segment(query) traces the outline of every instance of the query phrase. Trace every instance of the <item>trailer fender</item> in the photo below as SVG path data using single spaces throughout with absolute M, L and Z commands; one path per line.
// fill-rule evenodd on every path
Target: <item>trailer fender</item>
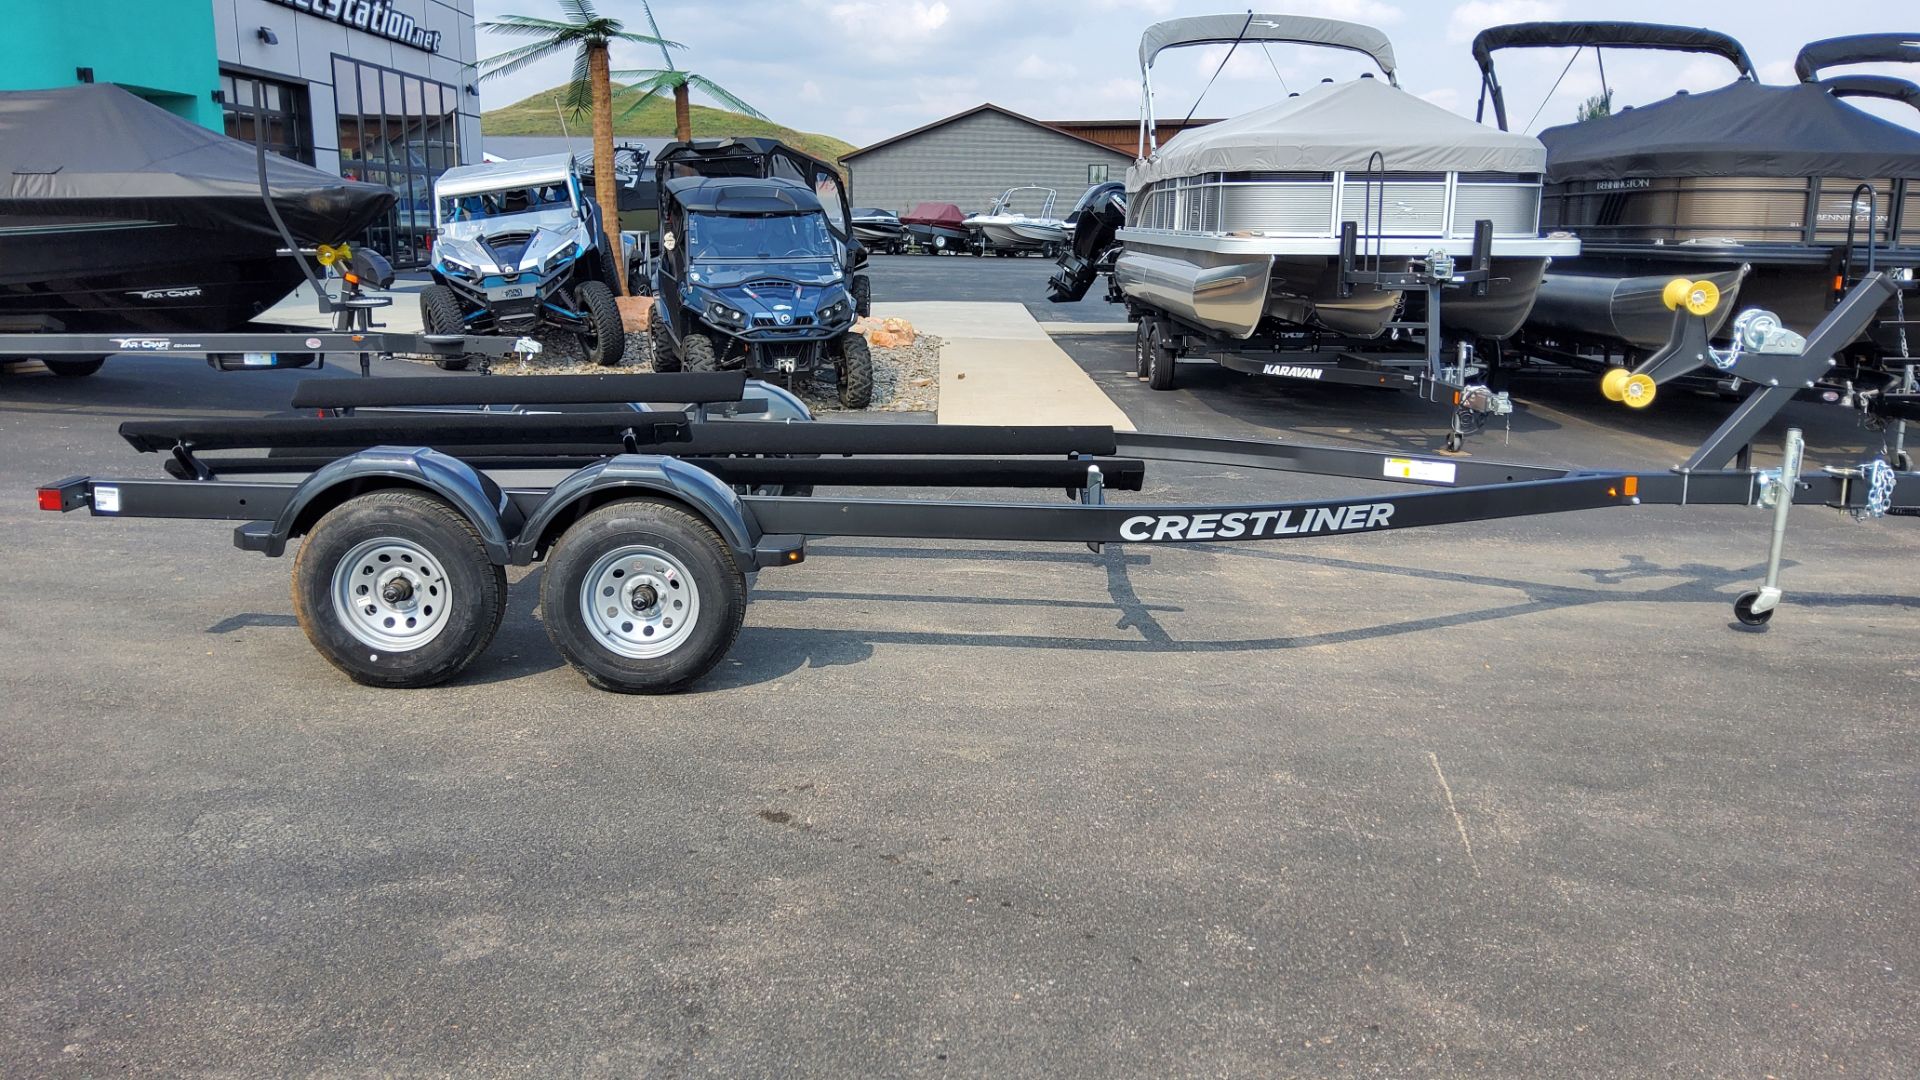
M 283 554 L 288 540 L 305 532 L 318 517 L 353 495 L 384 487 L 413 487 L 438 495 L 464 514 L 479 532 L 488 556 L 496 565 L 507 565 L 512 554 L 508 536 L 517 532 L 523 516 L 496 483 L 464 461 L 433 449 L 384 446 L 365 450 L 325 465 L 300 484 L 276 520 L 266 532 L 244 528 L 236 533 L 236 544 L 275 557 Z
M 625 453 L 575 471 L 552 488 L 550 494 L 529 517 L 511 546 L 514 565 L 528 565 L 548 549 L 567 524 L 580 514 L 618 498 L 653 494 L 684 506 L 715 528 L 745 571 L 756 568 L 756 546 L 762 534 L 738 494 L 712 474 L 671 457 Z

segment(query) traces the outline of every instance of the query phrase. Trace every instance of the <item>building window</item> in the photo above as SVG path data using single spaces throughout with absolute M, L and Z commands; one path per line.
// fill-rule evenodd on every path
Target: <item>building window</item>
M 1107 182 L 1109 177 L 1109 166 L 1105 164 L 1094 164 L 1088 166 L 1088 185 L 1093 185 Z
M 432 183 L 447 169 L 459 163 L 456 87 L 337 55 L 334 59 L 340 173 L 345 177 L 389 186 L 397 195 L 394 212 L 370 228 L 363 242 L 387 255 L 396 266 L 420 266 L 429 260 L 432 225 Z
M 311 137 L 310 112 L 306 87 L 232 72 L 223 72 L 220 81 L 225 134 L 248 143 L 263 140 L 268 151 L 309 164 L 315 161 Z

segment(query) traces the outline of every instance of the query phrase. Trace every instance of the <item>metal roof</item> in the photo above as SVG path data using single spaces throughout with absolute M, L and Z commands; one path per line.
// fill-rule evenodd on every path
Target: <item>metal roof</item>
M 855 157 L 910 138 L 984 111 L 990 111 L 1034 126 L 1054 134 L 1081 142 L 1124 159 L 1130 159 L 1131 155 L 1104 144 L 991 103 L 984 103 L 974 107 L 843 154 L 840 159 L 843 163 Z

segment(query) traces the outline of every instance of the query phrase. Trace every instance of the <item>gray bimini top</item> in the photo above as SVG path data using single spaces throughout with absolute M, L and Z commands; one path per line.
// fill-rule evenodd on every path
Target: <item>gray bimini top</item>
M 1236 42 L 1305 44 L 1359 52 L 1371 57 L 1390 81 L 1396 81 L 1396 64 L 1391 43 L 1380 30 L 1360 24 L 1308 16 L 1244 13 L 1188 17 L 1154 23 L 1144 32 L 1139 49 L 1139 61 L 1143 73 L 1150 69 L 1156 56 L 1165 49 L 1192 45 L 1225 44 Z
M 1323 84 L 1301 94 L 1218 123 L 1181 132 L 1145 161 L 1127 170 L 1128 191 L 1137 192 L 1147 184 L 1171 178 L 1225 172 L 1359 172 L 1366 169 L 1377 151 L 1388 172 L 1477 172 L 1536 174 L 1546 171 L 1547 150 L 1537 138 L 1487 127 L 1377 79 L 1363 78 L 1337 84 Z

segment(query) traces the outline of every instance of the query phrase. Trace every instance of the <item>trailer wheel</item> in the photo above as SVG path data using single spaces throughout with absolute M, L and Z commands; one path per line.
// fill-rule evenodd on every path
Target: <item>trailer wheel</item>
M 680 344 L 680 356 L 686 371 L 719 371 L 719 362 L 712 339 L 705 334 L 689 333 L 682 337 Z
M 435 283 L 424 287 L 420 294 L 420 306 L 424 333 L 435 335 L 464 333 L 465 320 L 460 299 L 451 287 Z M 470 356 L 436 357 L 435 364 L 444 370 L 455 371 L 464 370 L 469 366 Z
M 710 671 L 727 653 L 741 628 L 747 599 L 745 578 L 718 534 L 704 521 L 675 506 L 644 500 L 623 500 L 592 511 L 567 530 L 552 549 L 541 583 L 542 616 L 555 647 L 596 688 L 623 693 L 668 693 L 683 689 Z
M 585 281 L 575 289 L 575 297 L 585 309 L 587 330 L 579 335 L 583 351 L 590 362 L 600 366 L 612 366 L 620 364 L 624 356 L 625 338 L 622 318 L 614 295 L 607 285 L 598 281 Z
M 105 362 L 105 357 L 81 359 L 43 359 L 42 362 L 51 374 L 61 378 L 78 378 L 90 376 L 99 371 Z
M 873 388 L 873 374 L 870 347 L 865 338 L 859 334 L 849 333 L 841 336 L 841 351 L 836 367 L 839 400 L 843 407 L 850 409 L 867 409 L 871 403 Z
M 324 658 L 361 684 L 393 688 L 433 686 L 462 672 L 488 646 L 500 624 L 506 608 L 507 580 L 505 568 L 492 563 L 472 522 L 444 501 L 419 492 L 387 490 L 351 498 L 323 516 L 300 545 L 294 564 L 291 591 L 296 614 L 309 639 Z
M 652 367 L 655 372 L 676 372 L 681 370 L 681 359 L 675 351 L 671 334 L 664 321 L 656 311 L 655 318 L 649 323 L 649 334 L 652 356 Z
M 1155 322 L 1150 318 L 1141 318 L 1136 325 L 1135 368 L 1135 377 L 1143 381 L 1149 376 L 1149 358 L 1156 336 Z
M 1155 325 L 1148 353 L 1148 383 L 1151 388 L 1158 391 L 1172 390 L 1175 386 L 1175 369 L 1176 363 L 1174 349 L 1166 343 L 1164 329 L 1159 320 L 1155 320 Z

